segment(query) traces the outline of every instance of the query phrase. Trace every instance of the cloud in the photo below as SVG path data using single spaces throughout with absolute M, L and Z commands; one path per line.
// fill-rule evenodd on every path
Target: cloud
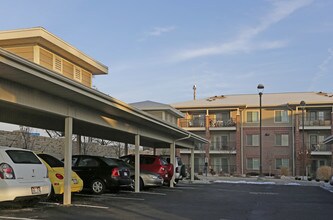
M 256 26 L 246 28 L 242 31 L 231 41 L 207 47 L 195 49 L 184 50 L 177 53 L 173 56 L 172 60 L 176 62 L 179 61 L 183 61 L 187 60 L 211 55 L 228 54 L 247 52 L 258 50 L 262 50 L 279 48 L 283 47 L 287 45 L 286 41 L 255 42 L 253 42 L 255 37 L 269 28 L 276 23 L 286 18 L 299 9 L 308 5 L 312 3 L 313 0 L 286 0 L 284 1 L 271 1 L 273 6 L 273 10 L 261 19 L 260 23 Z
M 175 30 L 177 28 L 174 26 L 170 26 L 168 27 L 157 27 L 153 28 L 153 30 L 149 32 L 145 33 L 149 36 L 159 36 L 165 33 L 167 33 Z
M 327 72 L 328 67 L 333 60 L 333 48 L 329 48 L 328 51 L 328 56 L 322 61 L 318 67 L 319 70 L 317 71 L 312 79 L 311 84 L 309 88 L 310 91 L 314 90 L 315 85 L 320 79 L 320 78 L 324 77 Z

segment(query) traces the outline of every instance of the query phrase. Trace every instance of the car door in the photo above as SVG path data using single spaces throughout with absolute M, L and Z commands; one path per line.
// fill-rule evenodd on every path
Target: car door
M 83 181 L 85 187 L 89 187 L 91 181 L 95 179 L 96 179 L 100 172 L 99 168 L 100 164 L 100 163 L 97 158 L 86 156 L 80 156 L 76 157 L 73 157 L 73 161 L 74 163 L 72 168 L 79 176 Z

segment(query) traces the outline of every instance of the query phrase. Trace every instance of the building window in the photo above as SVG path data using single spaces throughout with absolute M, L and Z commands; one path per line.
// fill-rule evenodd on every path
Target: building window
M 255 111 L 250 111 L 248 112 L 247 113 L 247 122 L 252 123 L 259 122 L 259 112 Z
M 287 134 L 276 134 L 275 137 L 275 145 L 278 146 L 289 146 L 289 135 Z
M 247 169 L 252 170 L 259 170 L 259 164 L 260 160 L 257 158 L 247 158 Z
M 286 110 L 278 110 L 276 111 L 275 112 L 275 122 L 278 123 L 285 123 L 289 122 L 289 120 L 288 111 Z
M 74 65 L 74 69 L 73 78 L 77 81 L 82 82 L 82 73 L 81 69 L 75 66 Z
M 284 167 L 289 168 L 289 159 L 284 159 L 278 158 L 280 159 L 276 159 L 275 162 L 276 169 L 281 169 L 281 167 Z
M 253 135 L 246 135 L 246 142 L 247 146 L 259 146 L 259 135 L 255 135 L 251 134 Z

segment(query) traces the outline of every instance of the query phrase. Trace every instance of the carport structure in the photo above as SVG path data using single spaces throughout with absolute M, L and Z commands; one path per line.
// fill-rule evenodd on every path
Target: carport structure
M 194 177 L 194 146 L 198 143 L 207 143 L 207 140 L 164 121 L 158 119 L 125 103 L 75 81 L 67 78 L 55 72 L 20 57 L 0 48 L 0 121 L 15 124 L 64 132 L 65 138 L 64 156 L 65 160 L 65 180 L 64 205 L 71 205 L 71 193 L 70 184 L 71 178 L 72 134 L 76 134 L 121 142 L 135 145 L 136 162 L 135 167 L 135 191 L 139 193 L 139 147 L 143 146 L 155 148 L 170 148 L 171 162 L 174 162 L 175 148 L 179 147 L 192 149 L 191 167 L 191 176 L 192 182 Z

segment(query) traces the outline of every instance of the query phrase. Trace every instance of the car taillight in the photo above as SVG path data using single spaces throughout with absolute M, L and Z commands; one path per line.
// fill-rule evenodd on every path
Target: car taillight
M 15 175 L 13 170 L 11 166 L 5 163 L 1 164 L 0 165 L 0 179 L 15 179 Z
M 113 167 L 111 176 L 116 177 L 120 176 L 120 173 L 118 168 L 114 168 Z
M 55 174 L 55 175 L 58 179 L 62 180 L 64 178 L 63 175 L 62 175 L 58 173 Z

